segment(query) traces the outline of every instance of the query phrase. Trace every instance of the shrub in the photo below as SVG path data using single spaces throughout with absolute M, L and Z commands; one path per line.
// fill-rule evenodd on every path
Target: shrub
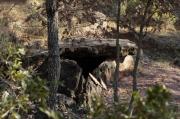
M 137 92 L 134 96 L 135 98 L 134 107 L 135 105 L 135 111 L 134 113 L 138 119 L 168 119 L 172 119 L 174 118 L 174 114 L 172 109 L 170 108 L 169 101 L 170 97 L 170 93 L 166 88 L 164 85 L 157 85 L 153 87 L 148 89 L 147 92 L 147 96 L 144 100 Z
M 93 101 L 94 103 L 93 107 L 90 111 L 89 117 L 87 118 L 96 119 L 174 119 L 175 117 L 174 113 L 174 109 L 170 108 L 169 101 L 170 97 L 170 93 L 169 92 L 166 88 L 165 86 L 157 85 L 153 87 L 152 87 L 147 90 L 147 96 L 143 98 L 143 97 L 140 96 L 139 92 L 137 92 L 133 93 L 134 98 L 133 107 L 134 107 L 132 115 L 128 113 L 128 104 L 126 103 L 121 103 L 111 106 L 107 106 L 103 101 L 103 100 L 97 98 L 97 99 Z
M 38 77 L 34 71 L 30 68 L 26 69 L 22 67 L 22 63 L 21 58 L 25 53 L 25 50 L 19 45 L 14 45 L 13 43 L 9 42 L 9 38 L 0 37 L 0 43 L 1 41 L 0 48 L 0 118 L 20 119 L 21 117 L 25 117 L 24 118 L 36 108 L 35 106 L 37 103 L 39 107 L 44 108 L 46 107 L 46 99 L 48 95 L 48 90 L 46 86 L 46 82 Z

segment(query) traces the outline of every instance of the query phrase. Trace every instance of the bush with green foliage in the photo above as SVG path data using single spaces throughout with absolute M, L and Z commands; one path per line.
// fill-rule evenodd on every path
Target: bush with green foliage
M 147 90 L 147 97 L 144 99 L 137 93 L 134 94 L 135 101 L 134 102 L 135 109 L 134 114 L 139 119 L 173 119 L 174 117 L 174 110 L 171 108 L 170 107 L 169 102 L 168 102 L 170 98 L 170 93 L 166 88 L 163 84 L 163 86 L 159 85 L 155 85 L 157 86 L 152 87 Z
M 8 37 L 1 37 L 3 35 L 0 35 L 0 119 L 1 118 L 17 119 L 24 118 L 36 108 L 37 103 L 39 107 L 44 108 L 46 107 L 46 99 L 48 95 L 48 89 L 46 86 L 46 82 L 38 77 L 34 71 L 30 68 L 26 69 L 22 67 L 22 62 L 21 57 L 25 54 L 25 50 L 20 45 L 16 45 L 9 41 Z
M 130 115 L 128 109 L 128 104 L 126 103 L 120 103 L 113 106 L 106 106 L 102 99 L 98 98 L 95 98 L 93 101 L 93 105 L 89 115 L 88 118 L 97 119 L 175 119 L 175 116 L 174 109 L 170 107 L 169 103 L 170 95 L 169 91 L 167 90 L 165 86 L 157 85 L 153 87 L 152 87 L 147 90 L 147 96 L 144 98 L 140 96 L 139 92 L 137 92 L 133 94 L 134 97 L 133 108 L 134 106 L 132 115 L 131 113 Z

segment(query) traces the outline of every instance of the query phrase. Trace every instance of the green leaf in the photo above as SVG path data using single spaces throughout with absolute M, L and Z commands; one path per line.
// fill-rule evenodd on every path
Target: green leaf
M 15 119 L 21 119 L 21 118 L 20 114 L 19 114 L 15 112 L 13 112 L 12 115 Z
M 43 108 L 40 108 L 40 112 L 41 111 L 47 115 L 49 117 L 53 119 L 62 119 L 61 115 L 58 113 L 54 111 Z

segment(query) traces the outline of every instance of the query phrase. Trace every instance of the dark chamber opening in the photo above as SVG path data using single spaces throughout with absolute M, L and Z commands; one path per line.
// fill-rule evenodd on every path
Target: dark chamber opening
M 110 59 L 115 59 L 116 53 L 116 51 L 112 48 L 110 47 L 108 48 L 109 52 L 105 53 L 98 52 L 97 54 L 94 49 L 82 48 L 78 49 L 74 51 L 70 51 L 69 49 L 65 50 L 65 51 L 62 55 L 61 53 L 61 58 L 66 59 L 75 60 L 82 69 L 83 71 L 83 75 L 86 79 L 88 77 L 89 73 L 93 72 L 93 70 L 99 66 L 103 61 Z
M 73 60 L 75 60 L 78 64 L 83 70 L 83 72 L 82 73 L 85 78 L 87 78 L 89 74 L 89 73 L 93 72 L 94 69 L 98 67 L 101 63 L 107 59 L 106 57 L 91 56 L 87 57 L 78 57 L 80 58 L 76 57 L 65 57 L 65 58 Z
M 99 66 L 105 59 L 106 61 L 106 58 L 104 57 L 85 57 L 87 58 L 76 59 L 77 62 L 80 66 L 80 68 L 81 66 L 83 70 L 83 74 L 85 78 L 87 78 L 89 74 L 89 73 L 93 72 L 93 70 Z
M 83 75 L 86 79 L 88 77 L 89 73 L 93 72 L 94 69 L 98 67 L 101 63 L 107 59 L 109 59 L 109 56 L 106 55 L 96 54 L 88 50 L 78 50 L 80 51 L 70 52 L 71 51 L 65 52 L 66 53 L 62 54 L 62 58 L 73 60 L 75 60 L 78 64 L 83 70 Z

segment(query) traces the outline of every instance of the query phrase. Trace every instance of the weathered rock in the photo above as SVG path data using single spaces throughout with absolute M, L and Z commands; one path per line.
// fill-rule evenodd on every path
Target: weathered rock
M 58 92 L 65 94 L 69 95 L 67 96 L 75 97 L 75 93 L 78 89 L 78 87 L 81 75 L 82 75 L 82 70 L 81 68 L 75 61 L 66 59 L 67 60 L 62 60 L 61 63 L 61 74 L 60 79 L 61 85 L 59 87 Z
M 61 46 L 61 56 L 70 59 L 84 58 L 89 57 L 102 57 L 106 60 L 107 59 L 114 59 L 116 56 L 116 39 L 106 39 L 100 38 L 102 39 L 94 38 L 77 37 L 73 38 L 68 38 L 58 44 Z M 119 39 L 120 50 L 122 49 L 132 53 L 133 55 L 135 52 L 137 47 L 134 42 L 132 42 L 127 39 Z M 119 54 L 122 55 L 122 52 Z
M 85 94 L 86 98 L 86 104 L 91 107 L 92 106 L 92 102 L 94 98 L 100 98 L 102 94 L 102 87 L 97 84 L 89 77 L 87 78 L 86 89 L 86 94 L 85 92 L 86 96 Z
M 115 69 L 116 67 L 116 63 L 113 59 L 112 61 L 105 61 L 100 64 L 93 72 L 94 76 L 100 81 L 101 78 L 106 84 L 107 85 L 109 85 L 111 81 L 113 81 Z
M 86 78 L 83 76 L 82 72 L 83 72 L 81 68 L 76 62 L 72 60 L 65 59 L 61 61 L 61 70 L 60 83 L 58 91 L 58 93 L 66 94 L 65 95 L 74 99 L 75 99 L 76 103 L 77 103 L 81 104 L 85 102 L 89 104 L 91 103 L 91 101 L 92 97 L 96 95 L 100 95 L 101 91 L 102 91 L 102 87 L 101 87 L 94 82 L 90 77 Z M 47 77 L 47 62 L 46 59 L 42 65 L 41 65 L 39 69 L 42 74 L 42 75 L 44 78 Z
M 65 94 L 70 97 L 75 97 L 75 93 L 78 89 L 80 78 L 82 74 L 82 70 L 80 66 L 76 63 L 76 61 L 65 59 L 63 60 L 61 60 L 61 73 L 60 77 L 59 84 L 58 92 L 64 94 Z M 41 66 L 40 66 L 38 70 L 41 74 L 40 76 L 45 79 L 46 79 L 47 75 L 47 60 L 45 60 Z
M 77 103 L 80 104 L 84 104 L 88 106 L 91 106 L 92 105 L 92 101 L 94 98 L 95 97 L 101 97 L 102 90 L 107 88 L 102 87 L 104 86 L 100 84 L 102 83 L 101 82 L 95 79 L 92 79 L 93 74 L 92 76 L 92 74 L 88 74 L 90 75 L 86 78 L 85 79 L 83 75 L 79 84 L 79 88 L 77 92 L 76 90 L 76 98 L 75 98 Z
M 61 58 L 74 60 L 78 62 L 78 63 L 82 68 L 87 67 L 89 61 L 92 65 L 91 68 L 87 71 L 91 71 L 91 69 L 95 68 L 102 62 L 109 59 L 115 59 L 116 57 L 116 39 L 96 38 L 76 37 L 70 37 L 72 38 L 63 39 L 65 40 L 59 42 L 60 48 L 60 54 Z M 127 52 L 135 55 L 137 47 L 135 43 L 130 41 L 127 39 L 119 39 L 119 43 L 121 52 L 120 51 L 120 56 L 123 56 L 124 52 Z M 23 64 L 26 65 L 37 64 L 39 60 L 43 59 L 48 57 L 48 52 L 46 51 L 39 51 L 41 52 L 36 52 L 31 54 L 31 55 L 24 58 L 23 60 Z M 80 62 L 84 61 L 83 62 L 83 63 Z M 94 67 L 93 65 L 94 63 Z
M 102 81 L 104 81 L 108 87 L 108 85 L 110 85 L 114 78 L 115 68 L 116 70 L 116 64 L 115 60 L 110 60 L 112 61 L 105 61 L 100 64 L 93 72 L 94 76 L 101 82 L 100 80 L 102 79 Z M 134 59 L 132 55 L 127 55 L 124 59 L 122 63 L 120 63 L 119 68 L 120 74 L 120 78 L 124 76 L 126 76 L 131 75 L 134 68 Z

